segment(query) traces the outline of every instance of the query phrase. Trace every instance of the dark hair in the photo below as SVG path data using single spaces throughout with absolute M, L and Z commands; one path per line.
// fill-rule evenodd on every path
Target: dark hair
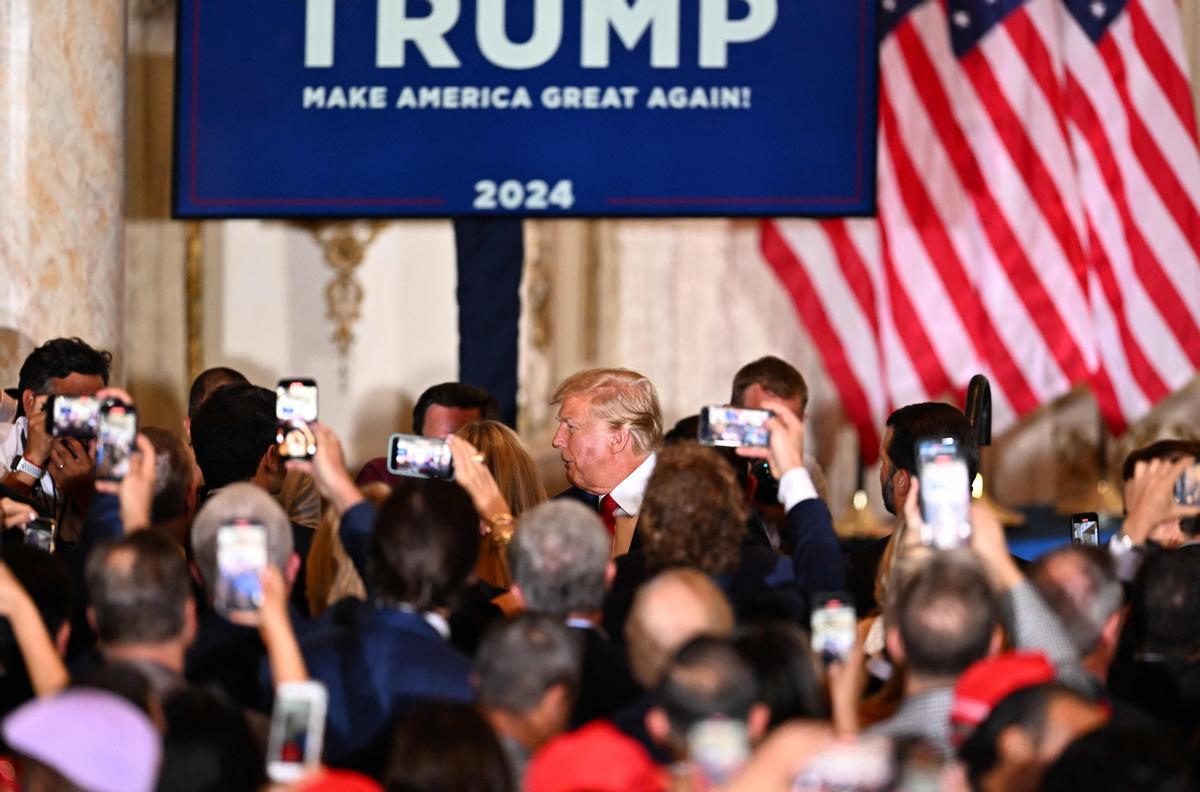
M 151 507 L 151 523 L 161 524 L 185 515 L 187 511 L 187 496 L 192 484 L 194 473 L 193 461 L 181 437 L 174 432 L 158 427 L 144 427 L 140 430 L 152 444 L 156 453 L 155 480 L 155 491 Z
M 558 619 L 524 613 L 509 622 L 499 622 L 487 632 L 476 653 L 475 670 L 478 680 L 479 703 L 483 706 L 519 714 L 525 713 L 536 707 L 546 692 L 557 685 L 564 685 L 571 696 L 578 692 L 582 658 L 579 636 Z
M 1027 733 L 1035 745 L 1039 744 L 1043 736 L 1047 711 L 1054 696 L 1065 695 L 1083 699 L 1077 694 L 1058 684 L 1050 683 L 1022 688 L 1010 694 L 996 704 L 983 722 L 979 724 L 959 748 L 959 756 L 965 765 L 972 788 L 978 789 L 982 778 L 995 767 L 1001 757 L 998 744 L 1000 737 L 1007 728 L 1016 727 Z
M 275 442 L 277 423 L 275 413 L 275 393 L 264 388 L 244 383 L 227 385 L 217 389 L 202 404 L 191 421 L 191 437 L 196 460 L 209 490 L 214 490 L 234 482 L 251 480 L 255 475 L 263 456 Z
M 954 437 L 967 464 L 970 480 L 974 481 L 979 465 L 979 448 L 975 433 L 964 413 L 951 405 L 939 402 L 924 402 L 905 406 L 893 412 L 885 424 L 892 429 L 890 441 L 885 449 L 887 457 L 896 468 L 916 476 L 917 470 L 915 445 L 922 437 Z
M 102 644 L 132 644 L 161 642 L 177 637 L 183 629 L 186 605 L 191 597 L 190 581 L 184 557 L 176 544 L 157 534 L 147 531 L 139 531 L 98 546 L 87 559 L 85 573 L 88 598 L 94 610 L 96 635 Z
M 829 703 L 811 651 L 809 635 L 801 628 L 788 622 L 764 622 L 740 628 L 733 642 L 742 658 L 752 670 L 756 679 L 757 700 L 767 705 L 771 714 L 769 728 L 773 729 L 786 721 L 799 718 L 825 720 L 830 716 Z
M 1186 547 L 1174 551 L 1151 554 L 1142 565 L 1131 592 L 1129 620 L 1126 626 L 1127 637 L 1136 651 L 1187 661 L 1193 660 L 1200 650 L 1200 547 Z
M 1111 555 L 1107 550 L 1092 546 L 1071 544 L 1061 547 L 1039 558 L 1032 567 L 1028 576 L 1046 603 L 1057 614 L 1068 637 L 1082 657 L 1096 649 L 1106 622 L 1124 605 L 1124 591 Z M 1063 581 L 1050 574 L 1047 569 L 1056 562 L 1070 565 L 1068 581 Z
M 1175 753 L 1157 730 L 1133 729 L 1118 723 L 1111 723 L 1078 738 L 1069 745 L 1049 767 L 1043 777 L 1040 789 L 1044 792 L 1075 792 L 1082 789 L 1091 792 L 1125 792 L 1132 789 L 1141 792 L 1183 792 L 1195 789 L 1194 782 L 1183 763 L 1184 758 Z
M 194 380 L 189 390 L 187 413 L 189 420 L 194 420 L 196 412 L 200 406 L 215 390 L 226 385 L 235 384 L 249 384 L 248 379 L 240 372 L 234 369 L 226 367 L 214 367 L 201 372 Z
M 974 662 L 987 656 L 994 629 L 999 620 L 999 606 L 981 564 L 969 550 L 953 550 L 935 553 L 901 580 L 894 594 L 894 618 L 887 621 L 898 626 L 909 668 L 921 674 L 939 677 L 956 677 Z
M 58 631 L 66 621 L 70 612 L 69 590 L 70 582 L 61 560 L 32 546 L 21 543 L 6 543 L 2 549 L 3 561 L 33 601 L 52 642 L 56 639 Z M 8 620 L 0 620 L 0 688 L 0 713 L 6 713 L 32 698 L 34 694 L 25 663 Z
M 641 533 L 647 568 L 656 571 L 678 566 L 693 567 L 711 575 L 729 573 L 739 564 L 749 510 L 732 469 L 712 450 L 693 443 L 681 443 L 663 448 L 658 454 L 656 465 L 647 487 L 639 517 L 638 532 Z
M 1158 459 L 1175 462 L 1184 457 L 1192 457 L 1200 462 L 1200 440 L 1172 439 L 1158 441 L 1129 453 L 1122 466 L 1123 481 L 1130 481 L 1134 476 L 1137 462 L 1147 462 Z
M 497 399 L 486 390 L 456 382 L 448 382 L 429 387 L 419 397 L 413 409 L 413 433 L 423 435 L 425 416 L 429 407 L 433 405 L 462 409 L 477 409 L 480 413 L 479 420 L 498 419 L 500 411 Z
M 704 720 L 718 717 L 745 721 L 758 698 L 754 675 L 730 640 L 703 635 L 686 643 L 676 654 L 668 666 L 655 693 L 655 702 L 666 714 L 671 724 L 672 733 L 683 739 L 692 727 Z
M 735 376 L 732 387 L 731 404 L 739 407 L 744 406 L 744 393 L 751 385 L 757 384 L 765 390 L 783 400 L 799 399 L 802 413 L 807 408 L 809 397 L 807 384 L 798 370 L 784 360 L 774 356 L 765 356 L 742 367 Z
M 165 698 L 163 705 L 166 727 L 157 789 L 164 792 L 256 792 L 265 780 L 263 771 L 264 759 L 241 711 L 217 692 L 200 688 L 183 688 Z
M 72 673 L 69 687 L 74 688 L 89 688 L 108 692 L 120 697 L 137 708 L 154 721 L 161 721 L 161 704 L 150 681 L 142 669 L 125 661 L 107 661 L 86 668 L 78 673 Z
M 486 720 L 474 706 L 458 703 L 438 702 L 426 704 L 416 709 L 396 730 L 383 777 L 386 792 L 515 792 L 511 769 L 499 741 Z
M 79 337 L 51 339 L 30 353 L 21 366 L 18 388 L 22 393 L 28 389 L 39 395 L 49 393 L 50 379 L 63 378 L 73 373 L 98 376 L 108 385 L 112 357 L 111 353 L 94 349 Z
M 463 586 L 474 566 L 478 553 L 478 516 L 466 491 L 450 481 L 408 479 L 399 484 L 381 508 L 370 542 L 369 574 L 372 590 L 383 599 L 406 604 L 420 611 L 446 605 Z

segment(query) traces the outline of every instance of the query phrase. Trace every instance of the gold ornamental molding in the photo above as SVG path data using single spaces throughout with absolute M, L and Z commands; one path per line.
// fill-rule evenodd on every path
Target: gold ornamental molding
M 185 304 L 186 326 L 186 358 L 189 381 L 194 381 L 203 369 L 203 315 L 204 281 L 203 260 L 204 256 L 203 225 L 200 221 L 190 221 L 185 225 Z
M 332 339 L 338 350 L 339 360 L 339 374 L 342 387 L 347 387 L 349 352 L 354 340 L 354 328 L 360 316 L 364 291 L 355 274 L 364 259 L 368 249 L 386 225 L 384 221 L 364 220 L 359 221 L 293 221 L 293 225 L 308 231 L 322 248 L 327 263 L 333 271 L 333 277 L 325 287 L 326 315 L 333 324 Z

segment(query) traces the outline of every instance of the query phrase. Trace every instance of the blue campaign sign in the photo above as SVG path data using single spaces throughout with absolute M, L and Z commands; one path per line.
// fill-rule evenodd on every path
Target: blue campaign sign
M 875 198 L 876 52 L 874 0 L 180 0 L 174 208 L 179 217 L 529 215 L 533 216 L 855 215 L 873 213 Z

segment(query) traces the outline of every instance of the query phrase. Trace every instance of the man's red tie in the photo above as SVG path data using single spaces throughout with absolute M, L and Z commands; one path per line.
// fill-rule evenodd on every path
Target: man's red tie
M 615 500 L 610 496 L 604 496 L 600 504 L 600 514 L 606 528 L 611 536 L 615 535 L 616 527 L 616 512 L 619 507 Z

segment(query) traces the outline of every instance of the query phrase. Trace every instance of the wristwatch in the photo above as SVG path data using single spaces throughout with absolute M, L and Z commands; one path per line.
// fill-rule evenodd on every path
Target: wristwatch
M 24 473 L 31 476 L 35 481 L 40 480 L 44 471 L 23 457 L 19 458 L 16 467 L 12 470 L 16 473 Z
M 1136 547 L 1131 537 L 1122 532 L 1118 532 L 1111 539 L 1110 544 L 1115 545 L 1121 549 L 1124 552 L 1130 551 Z

